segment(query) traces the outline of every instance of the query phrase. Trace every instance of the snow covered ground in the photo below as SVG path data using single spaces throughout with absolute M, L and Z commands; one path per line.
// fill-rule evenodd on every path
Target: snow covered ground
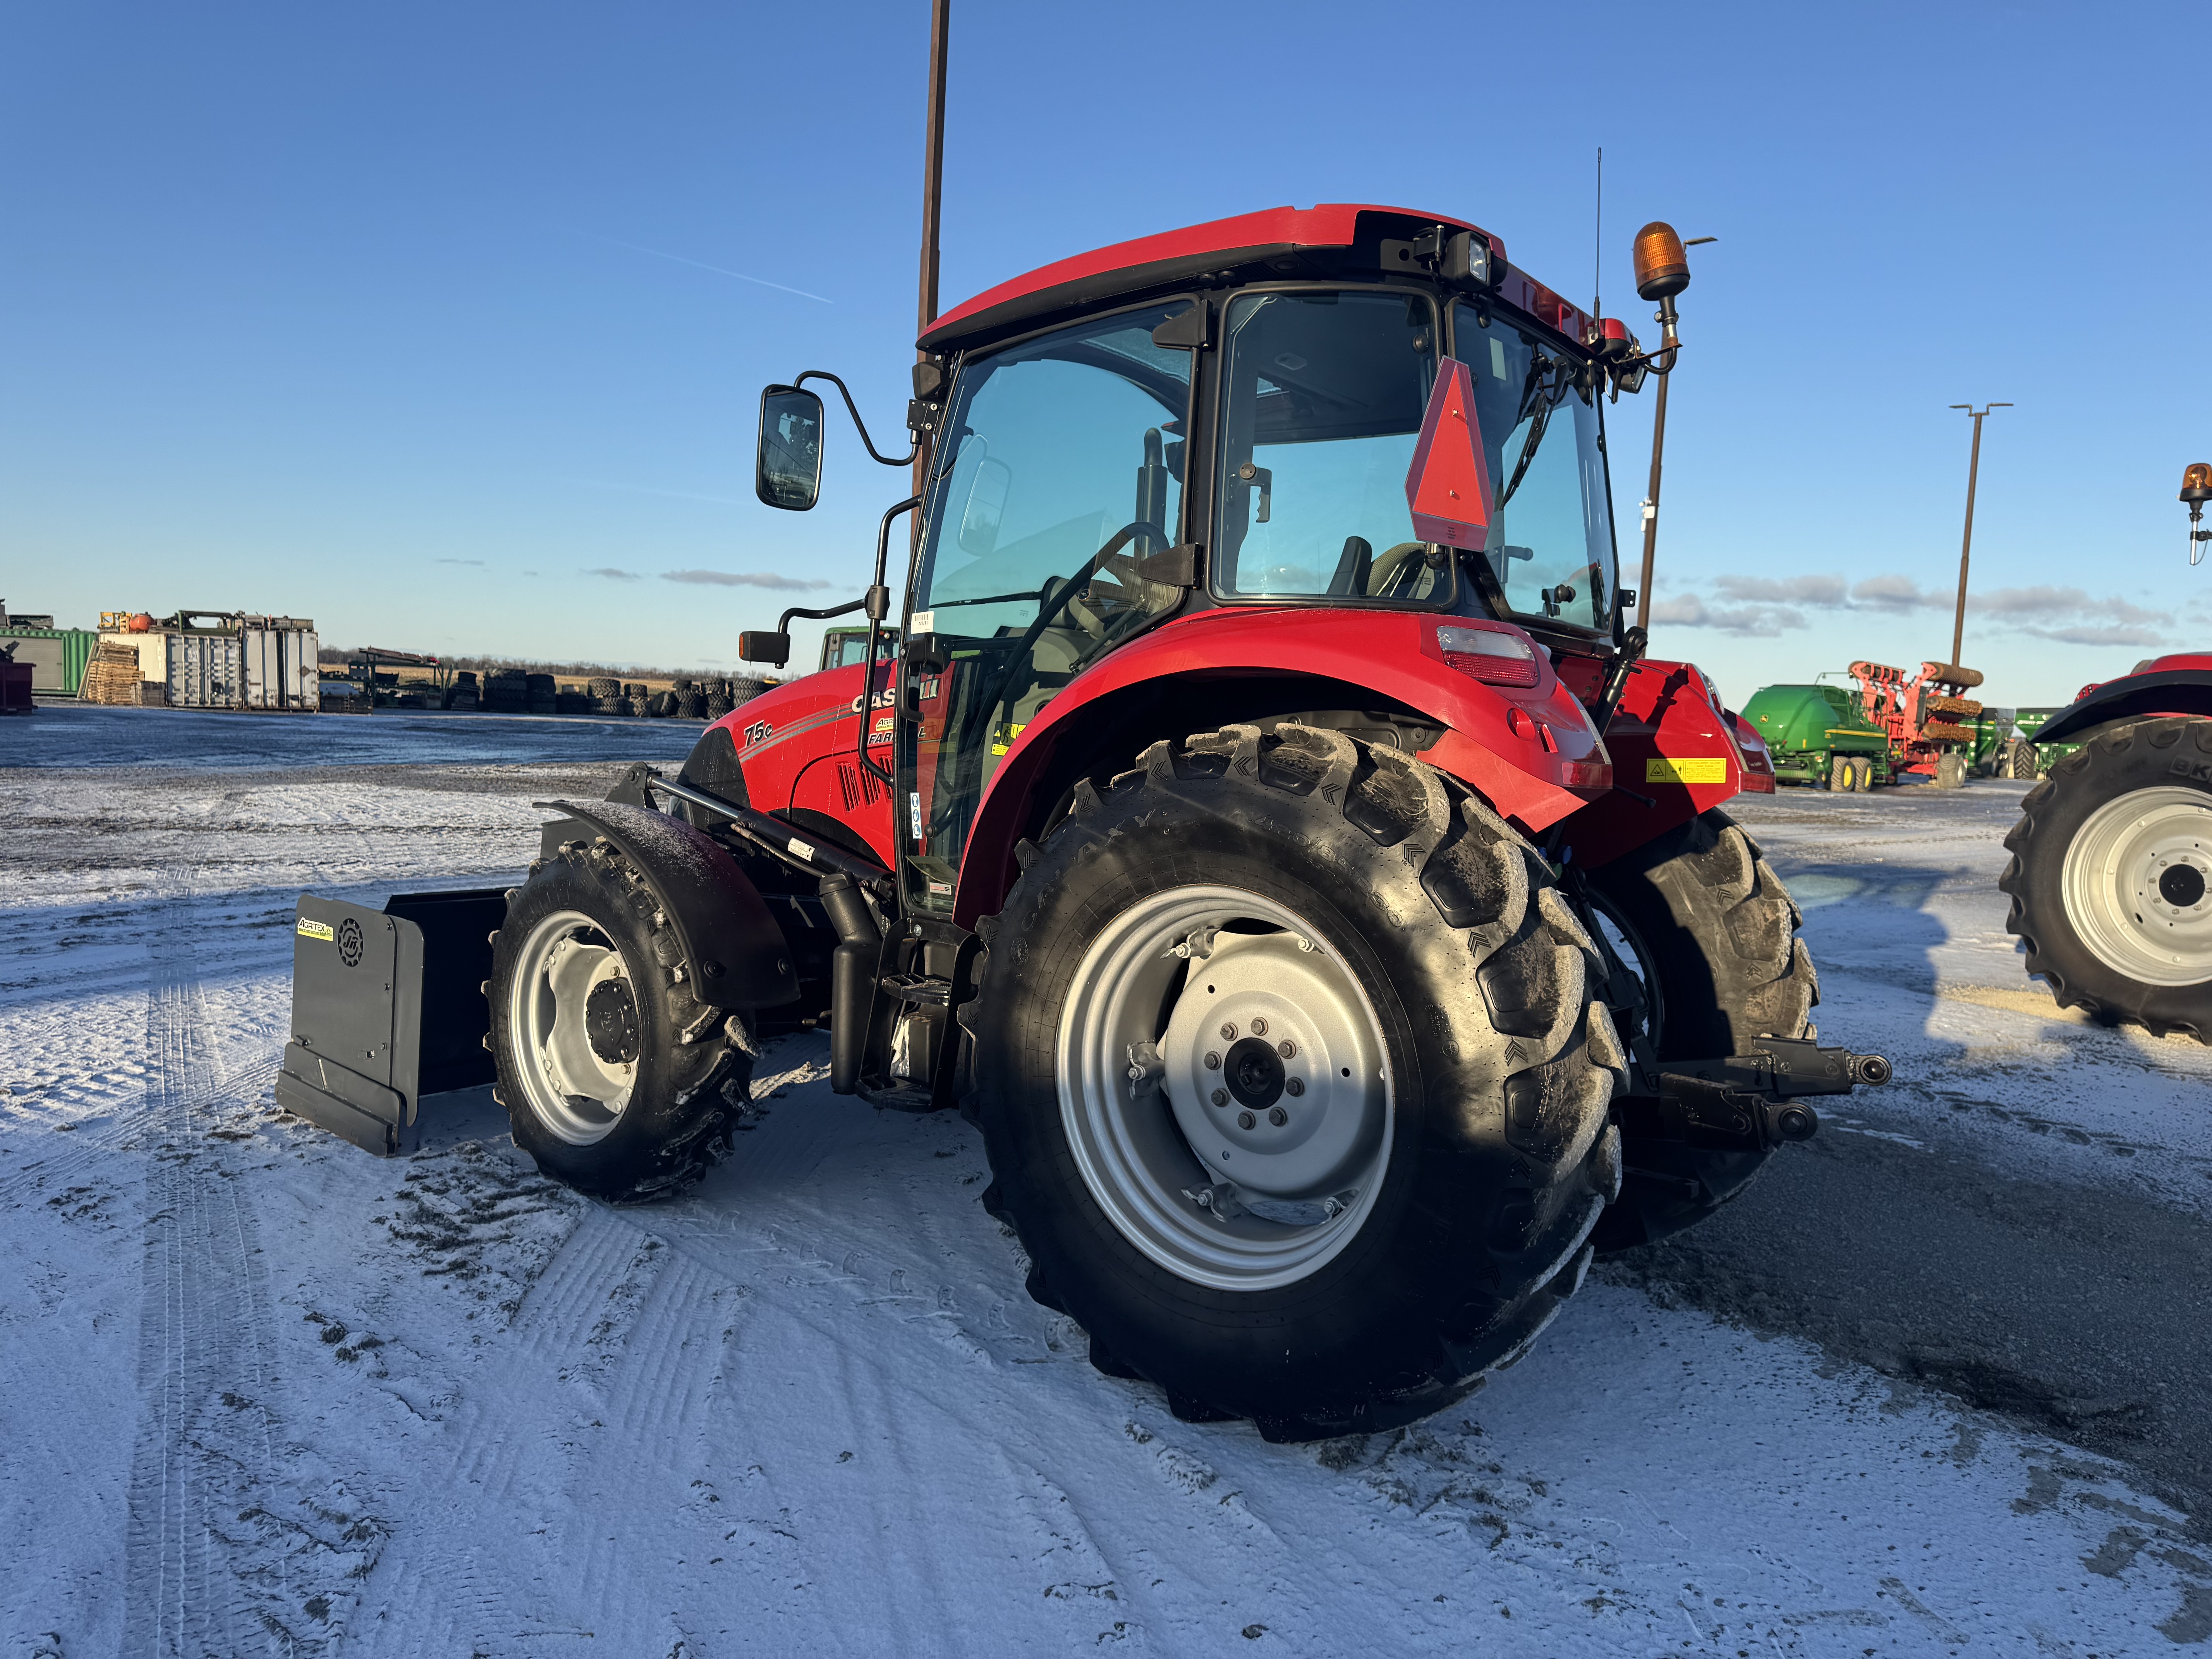
M 60 709 L 1 728 L 0 1072 L 0 1655 L 572 1655 L 1476 1652 L 1521 1655 L 2161 1654 L 2212 1638 L 2212 1547 L 2132 1469 L 1779 1333 L 1596 1277 L 1527 1361 L 1460 1407 L 1409 1431 L 1297 1448 L 1267 1446 L 1247 1426 L 1181 1424 L 1154 1391 L 1093 1372 L 1079 1332 L 1027 1300 L 1016 1249 L 975 1201 L 987 1175 L 978 1138 L 956 1118 L 888 1115 L 829 1093 L 819 1039 L 786 1042 L 766 1061 L 767 1115 L 698 1191 L 671 1206 L 614 1212 L 552 1186 L 514 1151 L 485 1091 L 439 1098 L 420 1154 L 383 1163 L 276 1113 L 270 1086 L 287 1025 L 292 898 L 512 879 L 535 847 L 536 798 L 611 782 L 621 759 L 676 757 L 693 733 L 663 724 L 248 718 Z M 2020 973 L 1991 884 L 2018 786 L 1981 785 L 1948 798 L 1786 796 L 1746 814 L 1807 902 L 1827 1039 L 1890 1053 L 1901 1084 L 1829 1119 L 1838 1146 L 1931 1159 L 1966 1133 L 1987 1159 L 2086 1191 L 2129 1189 L 2198 1227 L 2206 1205 L 2205 1051 L 2094 1030 L 2056 1013 Z

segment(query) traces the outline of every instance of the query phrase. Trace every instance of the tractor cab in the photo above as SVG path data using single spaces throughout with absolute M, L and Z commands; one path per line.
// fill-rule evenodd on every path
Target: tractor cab
M 1021 276 L 958 307 L 927 332 L 912 416 L 923 466 L 919 544 L 906 590 L 905 674 L 895 763 L 902 900 L 915 912 L 950 916 L 987 907 L 1002 872 L 988 872 L 975 905 L 955 902 L 978 811 L 1049 705 L 1121 648 L 1201 616 L 1214 621 L 1206 647 L 1296 617 L 1310 629 L 1337 611 L 1328 675 L 1316 658 L 1280 648 L 1261 664 L 1223 660 L 1240 684 L 1182 687 L 1193 707 L 1262 716 L 1322 708 L 1419 741 L 1449 726 L 1431 708 L 1376 692 L 1375 659 L 1422 649 L 1494 684 L 1550 682 L 1549 755 L 1566 745 L 1586 774 L 1549 804 L 1553 819 L 1599 795 L 1604 748 L 1565 681 L 1594 701 L 1617 641 L 1619 589 L 1601 411 L 1631 376 L 1629 341 L 1509 266 L 1498 240 L 1474 226 L 1385 209 L 1329 206 L 1261 214 L 1127 244 Z M 764 407 L 760 497 L 776 506 L 811 505 L 821 422 L 791 389 L 772 387 Z M 1059 763 L 1027 786 L 1065 788 L 1081 769 Z M 1453 404 L 1441 442 L 1429 419 L 1441 395 Z M 1206 663 L 1186 659 L 1176 678 L 1206 675 Z M 1157 685 L 1124 702 L 1162 700 Z

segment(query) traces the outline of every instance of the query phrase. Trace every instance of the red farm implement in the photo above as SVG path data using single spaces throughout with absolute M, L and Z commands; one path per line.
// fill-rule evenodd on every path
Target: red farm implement
M 1868 718 L 1887 736 L 1892 774 L 1924 775 L 1942 787 L 1960 787 L 1966 780 L 1976 743 L 1975 722 L 1983 712 L 1983 704 L 1963 695 L 1983 684 L 1980 672 L 1948 663 L 1923 662 L 1917 675 L 1883 664 L 1856 660 L 1850 665 Z

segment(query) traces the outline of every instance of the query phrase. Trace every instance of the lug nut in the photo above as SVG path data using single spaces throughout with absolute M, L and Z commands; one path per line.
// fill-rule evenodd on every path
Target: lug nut
M 1249 1030 L 1254 1036 L 1265 1036 L 1268 1030 L 1268 1024 L 1265 1018 L 1256 1017 L 1252 1020 Z
M 1232 1023 L 1224 1023 L 1220 1028 L 1220 1036 L 1225 1042 L 1234 1042 L 1237 1034 L 1237 1027 Z
M 1278 1105 L 1268 1111 L 1268 1121 L 1274 1127 L 1280 1127 L 1285 1126 L 1288 1121 L 1288 1114 L 1285 1109 Z
M 1229 1097 L 1227 1091 L 1223 1089 L 1217 1089 L 1212 1091 L 1211 1098 L 1212 1103 L 1218 1108 L 1224 1106 L 1228 1103 Z
M 1237 1121 L 1239 1127 L 1247 1130 L 1252 1129 L 1255 1125 L 1255 1115 L 1248 1110 L 1239 1112 Z
M 1203 1063 L 1206 1068 L 1211 1070 L 1218 1070 L 1222 1062 L 1220 1054 L 1210 1051 L 1205 1055 Z
M 1296 1045 L 1291 1040 L 1285 1039 L 1278 1043 L 1277 1051 L 1280 1057 L 1286 1059 L 1295 1056 L 1297 1050 Z
M 1304 1081 L 1297 1077 L 1286 1079 L 1285 1085 L 1285 1092 L 1293 1097 L 1302 1096 L 1305 1087 Z

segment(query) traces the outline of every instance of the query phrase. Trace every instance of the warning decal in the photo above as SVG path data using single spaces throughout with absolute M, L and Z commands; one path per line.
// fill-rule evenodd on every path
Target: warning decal
M 1644 780 L 1648 782 L 1693 784 L 1725 784 L 1728 777 L 1728 763 L 1724 757 L 1656 757 L 1646 760 Z
M 326 942 L 332 942 L 335 936 L 332 926 L 302 916 L 298 919 L 296 931 L 299 935 L 315 939 Z

